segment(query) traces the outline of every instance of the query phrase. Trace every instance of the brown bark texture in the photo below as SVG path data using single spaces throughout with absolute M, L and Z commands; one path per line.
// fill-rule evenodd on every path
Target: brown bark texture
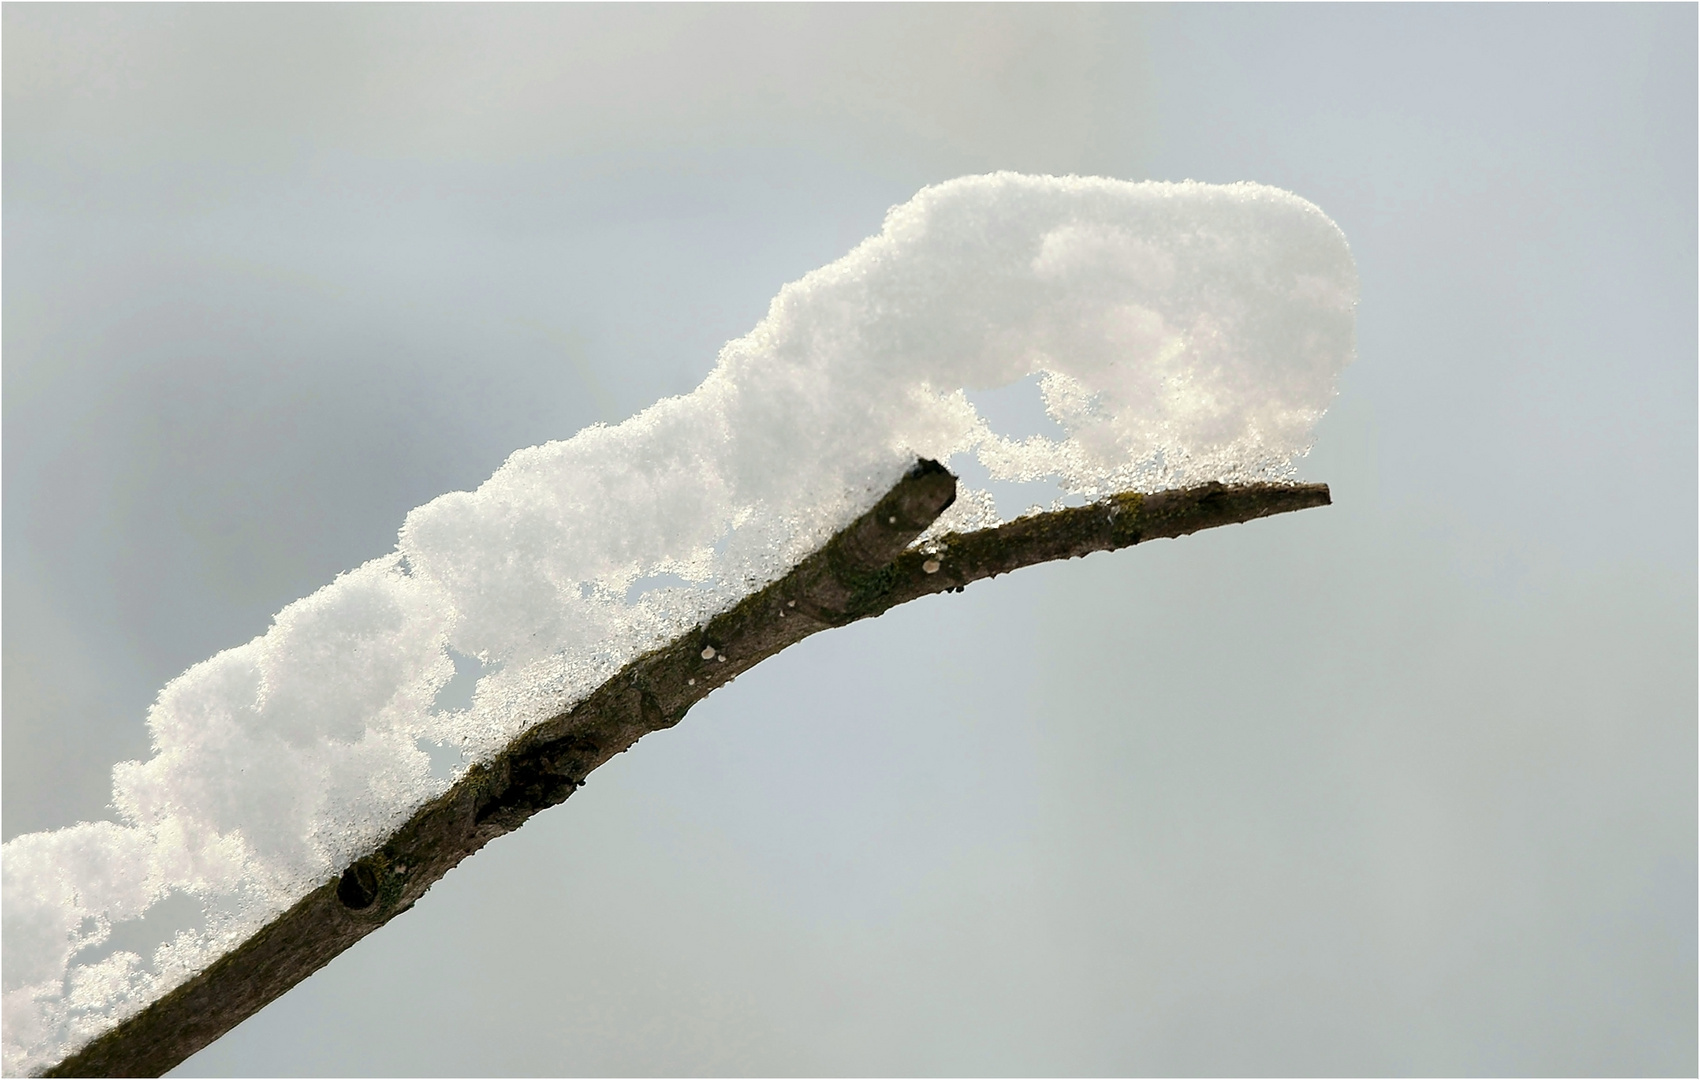
M 992 528 L 913 543 L 955 498 L 956 478 L 935 461 L 921 461 L 875 506 L 782 578 L 680 638 L 633 661 L 571 709 L 529 729 L 493 761 L 475 766 L 441 796 L 426 804 L 380 846 L 308 895 L 210 967 L 46 1071 L 46 1076 L 157 1076 L 181 1063 L 416 902 L 433 883 L 488 842 L 518 828 L 533 814 L 566 800 L 593 770 L 649 733 L 676 725 L 696 702 L 760 662 L 813 633 L 878 615 L 899 604 L 1039 563 L 1083 555 L 1330 503 L 1328 487 L 1320 484 L 1207 485 L 1148 494 L 1118 494 L 1086 506 L 1033 514 Z

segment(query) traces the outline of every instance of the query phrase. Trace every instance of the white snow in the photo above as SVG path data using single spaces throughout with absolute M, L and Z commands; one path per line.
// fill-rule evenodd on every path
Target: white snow
M 394 550 L 281 610 L 265 635 L 202 662 L 167 684 L 147 716 L 155 754 L 113 769 L 118 819 L 18 837 L 3 847 L 4 1071 L 15 1075 L 47 1066 L 193 974 L 373 846 L 452 780 L 434 773 L 421 741 L 463 748 L 464 763 L 488 757 L 527 727 L 571 705 L 629 660 L 774 579 L 870 505 L 919 456 L 973 455 L 997 481 L 1051 480 L 1075 498 L 1207 481 L 1289 478 L 1352 355 L 1356 274 L 1342 233 L 1309 202 L 1270 187 L 1019 176 L 1005 173 L 931 186 L 889 213 L 882 231 L 836 262 L 782 288 L 761 323 L 723 348 L 716 368 L 692 394 L 664 400 L 625 422 L 517 452 L 476 491 L 449 493 L 409 513 Z M 1068 437 L 1007 439 L 987 426 L 964 393 L 1004 386 L 1037 373 L 1046 409 Z M 207 917 L 146 957 L 123 951 L 88 961 L 113 928 L 175 893 L 199 899 Z M 433 709 L 455 669 L 449 649 L 487 664 L 468 708 Z M 938 528 L 974 528 L 997 520 L 989 495 L 966 490 Z M 627 592 L 657 574 L 676 583 Z

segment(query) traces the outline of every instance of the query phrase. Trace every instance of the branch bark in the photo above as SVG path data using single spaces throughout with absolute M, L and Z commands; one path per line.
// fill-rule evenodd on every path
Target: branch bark
M 446 793 L 424 806 L 377 849 L 313 892 L 204 971 L 45 1072 L 47 1076 L 157 1076 L 215 1040 L 417 901 L 435 881 L 490 841 L 517 828 L 532 815 L 569 797 L 591 771 L 651 732 L 677 725 L 696 702 L 768 657 L 819 631 L 878 615 L 898 604 L 1029 566 L 1330 503 L 1327 485 L 1207 485 L 1146 495 L 1121 493 L 1087 506 L 1031 515 L 990 529 L 945 536 L 922 549 L 910 545 L 955 498 L 955 478 L 936 462 L 920 461 L 876 506 L 779 580 L 660 649 L 636 659 L 572 709 L 530 729 L 494 761 L 474 767 Z

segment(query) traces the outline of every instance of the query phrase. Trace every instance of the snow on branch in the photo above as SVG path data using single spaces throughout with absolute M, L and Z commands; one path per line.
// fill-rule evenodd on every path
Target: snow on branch
M 516 452 L 476 490 L 444 494 L 408 514 L 393 549 L 280 610 L 266 633 L 197 664 L 165 685 L 148 714 L 152 756 L 113 767 L 115 818 L 14 837 L 0 849 L 4 975 L 0 1060 L 11 1075 L 67 1067 L 106 1046 L 185 1045 L 321 965 L 466 853 L 467 837 L 489 837 L 569 792 L 595 764 L 794 637 L 1013 568 L 1292 507 L 1326 495 L 1289 484 L 1353 352 L 1357 275 L 1340 229 L 1296 195 L 1256 184 L 1144 183 L 998 173 L 931 186 L 890 211 L 878 236 L 779 291 L 761 322 L 725 347 L 702 384 L 623 421 Z M 1005 521 L 989 488 L 958 491 L 943 469 L 908 474 L 917 459 L 977 467 L 988 485 L 1046 482 L 1061 496 L 1048 512 Z M 979 411 L 974 395 L 1020 384 L 1043 400 L 1043 430 L 1012 430 Z M 404 837 L 462 812 L 454 838 L 376 858 Z M 211 984 L 234 1004 L 149 1024 Z M 121 946 L 143 922 L 158 945 L 148 957 Z M 785 606 L 761 615 L 783 583 Z

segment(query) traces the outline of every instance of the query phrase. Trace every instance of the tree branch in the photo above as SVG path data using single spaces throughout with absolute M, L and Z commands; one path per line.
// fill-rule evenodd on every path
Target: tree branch
M 1330 503 L 1326 485 L 1207 485 L 1146 495 L 1121 493 L 1088 506 L 1041 513 L 968 534 L 950 534 L 919 549 L 911 544 L 955 498 L 955 478 L 935 461 L 920 461 L 878 504 L 778 581 L 660 649 L 636 659 L 569 711 L 531 728 L 490 764 L 475 766 L 447 792 L 424 806 L 382 845 L 310 894 L 207 969 L 45 1072 L 49 1076 L 148 1076 L 161 1074 L 201 1049 L 413 904 L 442 876 L 491 840 L 517 828 L 532 814 L 566 800 L 594 769 L 651 732 L 676 725 L 696 702 L 769 656 L 821 630 L 879 615 L 893 606 L 1027 566 Z

